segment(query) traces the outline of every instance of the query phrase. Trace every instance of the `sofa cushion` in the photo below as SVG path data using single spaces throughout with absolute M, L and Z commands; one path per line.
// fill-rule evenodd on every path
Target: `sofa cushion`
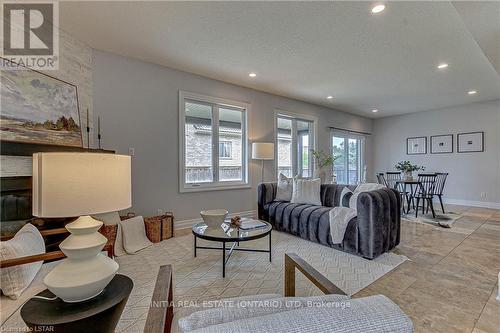
M 326 332 L 352 333 L 356 332 L 387 333 L 391 332 L 398 333 L 408 333 L 413 332 L 413 324 L 409 317 L 405 315 L 398 306 L 385 296 L 377 295 L 368 297 L 337 302 L 332 306 L 325 302 L 316 302 L 309 306 L 262 315 L 252 316 L 205 327 L 192 331 L 198 333 L 233 333 L 254 332 L 258 333 L 269 332 L 279 333 Z
M 42 236 L 36 227 L 29 223 L 21 228 L 12 239 L 0 243 L 0 259 L 4 260 L 28 256 L 38 254 L 45 253 L 45 244 Z M 31 283 L 44 262 L 42 261 L 32 263 L 5 268 L 2 268 L 0 272 L 1 280 L 1 289 L 3 294 L 16 300 L 21 294 Z
M 321 205 L 320 191 L 321 185 L 321 179 L 318 178 L 314 179 L 307 179 L 295 178 L 293 181 L 293 189 L 291 201 L 293 203 L 308 204 L 317 205 Z
M 0 316 L 2 327 L 2 331 L 9 331 L 9 328 L 17 326 L 16 331 L 20 330 L 19 329 L 18 323 L 21 319 L 19 313 L 15 314 L 20 307 L 30 298 L 40 292 L 46 289 L 46 287 L 43 282 L 44 277 L 60 262 L 58 261 L 47 263 L 42 265 L 42 266 L 31 283 L 17 299 L 15 300 L 3 295 L 0 298 Z M 16 316 L 20 318 L 13 318 L 8 322 L 6 321 L 10 318 Z M 2 326 L 7 322 L 8 326 L 6 327 Z
M 354 192 L 349 189 L 348 187 L 344 187 L 342 190 L 340 198 L 340 203 L 339 203 L 341 207 L 349 207 L 349 203 L 350 199 L 354 193 Z
M 205 328 L 210 326 L 233 322 L 249 318 L 256 318 L 274 313 L 289 311 L 301 308 L 305 308 L 314 304 L 320 304 L 333 307 L 342 305 L 337 303 L 349 301 L 350 297 L 343 295 L 329 295 L 306 297 L 297 297 L 291 298 L 278 295 L 271 297 L 267 295 L 256 295 L 251 298 L 243 298 L 224 299 L 216 303 L 224 305 L 223 306 L 204 309 L 194 312 L 186 317 L 179 319 L 179 328 L 184 332 L 190 332 L 194 330 Z
M 279 177 L 278 178 L 276 196 L 274 200 L 277 201 L 290 201 L 292 197 L 293 183 L 293 178 L 289 178 L 280 173 Z

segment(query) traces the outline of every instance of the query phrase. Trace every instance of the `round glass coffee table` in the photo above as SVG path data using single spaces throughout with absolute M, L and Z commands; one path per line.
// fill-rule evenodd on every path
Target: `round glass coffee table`
M 197 257 L 197 249 L 207 249 L 222 250 L 222 262 L 223 266 L 222 271 L 222 277 L 225 277 L 226 265 L 233 251 L 260 252 L 269 253 L 269 260 L 271 263 L 272 257 L 271 235 L 272 227 L 268 222 L 262 221 L 261 222 L 265 223 L 265 226 L 247 230 L 243 230 L 237 227 L 233 227 L 226 223 L 221 224 L 221 226 L 217 227 L 208 226 L 203 222 L 196 224 L 192 227 L 192 232 L 194 236 L 194 257 Z M 242 242 L 254 240 L 262 238 L 268 236 L 269 241 L 268 245 L 268 249 L 254 249 L 240 248 L 238 243 Z M 222 247 L 218 247 L 198 246 L 197 243 L 198 238 L 210 241 L 218 242 L 222 243 Z M 231 247 L 227 248 L 225 243 L 232 243 Z M 226 250 L 230 251 L 226 254 Z

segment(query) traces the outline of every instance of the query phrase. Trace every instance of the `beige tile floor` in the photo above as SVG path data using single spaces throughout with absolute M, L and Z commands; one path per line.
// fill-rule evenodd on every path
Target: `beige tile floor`
M 500 333 L 500 301 L 496 301 L 498 274 L 500 270 L 500 210 L 459 206 L 447 206 L 446 210 L 463 214 L 452 229 L 444 229 L 425 224 L 406 222 L 402 223 L 401 243 L 394 252 L 408 256 L 410 260 L 353 296 L 360 297 L 377 294 L 384 294 L 395 302 L 412 318 L 416 332 L 445 332 Z M 189 228 L 175 232 L 179 235 L 190 233 Z
M 500 210 L 453 206 L 447 206 L 447 210 L 459 212 L 463 215 L 456 223 L 456 229 L 443 229 L 428 225 L 404 222 L 402 227 L 401 242 L 395 252 L 409 257 L 411 261 L 406 262 L 391 272 L 356 294 L 355 298 L 376 294 L 383 294 L 389 297 L 395 302 L 412 318 L 416 332 L 456 332 L 491 333 L 500 332 L 500 302 L 496 300 L 498 274 L 500 270 Z

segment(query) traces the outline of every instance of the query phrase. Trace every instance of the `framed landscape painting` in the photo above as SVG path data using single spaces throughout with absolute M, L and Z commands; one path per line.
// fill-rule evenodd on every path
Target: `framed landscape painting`
M 407 138 L 407 155 L 411 155 L 426 154 L 427 152 L 427 137 L 413 137 L 411 138 Z
M 453 137 L 452 133 L 447 135 L 443 135 L 431 136 L 430 140 L 431 140 L 430 146 L 431 154 L 453 153 Z
M 13 69 L 6 67 L 2 68 L 0 95 L 0 140 L 7 141 L 82 147 L 82 136 L 79 113 L 77 90 L 76 86 L 37 71 L 18 66 Z

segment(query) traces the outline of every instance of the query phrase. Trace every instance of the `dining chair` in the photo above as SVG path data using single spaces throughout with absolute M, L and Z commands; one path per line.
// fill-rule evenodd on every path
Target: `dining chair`
M 439 199 L 440 203 L 443 213 L 445 213 L 445 211 L 442 199 L 443 192 L 448 173 L 436 173 L 437 177 L 436 176 L 435 194 Z
M 385 180 L 386 178 L 387 187 L 395 189 L 397 189 L 397 182 L 403 179 L 400 172 L 386 172 L 386 175 Z
M 386 172 L 387 177 L 385 177 L 383 173 L 381 173 L 377 174 L 377 178 L 379 183 L 385 185 L 386 187 L 395 189 L 399 191 L 401 199 L 402 204 L 401 207 L 401 213 L 404 214 L 405 210 L 405 204 L 408 200 L 408 193 L 407 193 L 403 190 L 404 186 L 402 183 L 397 182 L 403 180 L 401 173 L 397 172 Z
M 383 173 L 379 173 L 376 175 L 378 183 L 383 185 L 387 187 L 388 187 L 388 185 Z
M 435 188 L 437 175 L 433 173 L 434 174 L 418 174 L 418 181 L 419 183 L 415 191 L 414 198 L 418 199 L 417 200 L 415 211 L 415 217 L 418 217 L 418 212 L 420 201 L 422 199 L 422 214 L 425 214 L 425 205 L 427 201 L 427 212 L 430 206 L 432 213 L 434 219 L 436 216 L 432 201 L 435 194 Z

